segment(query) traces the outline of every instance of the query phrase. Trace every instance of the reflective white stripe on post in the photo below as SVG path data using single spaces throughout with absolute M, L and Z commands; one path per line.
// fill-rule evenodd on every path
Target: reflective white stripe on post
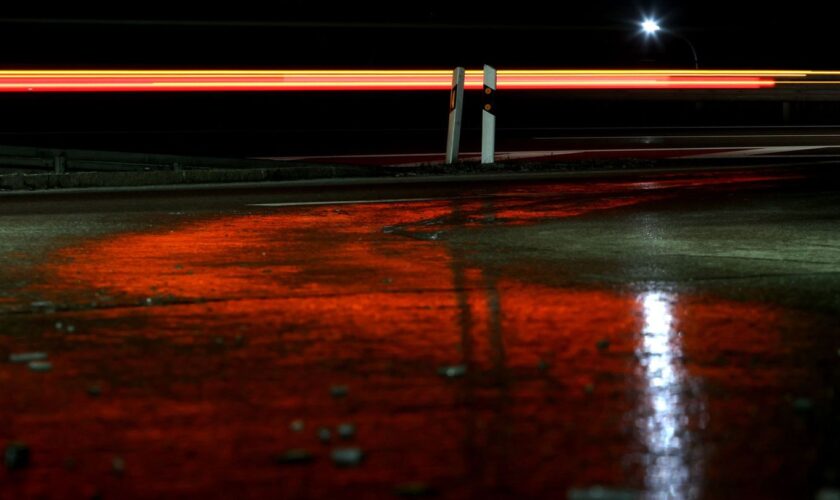
M 452 87 L 450 95 L 450 106 L 446 156 L 446 163 L 450 164 L 456 161 L 458 155 L 461 129 L 465 72 L 464 67 L 456 67 L 453 72 Z
M 496 69 L 488 65 L 484 65 L 483 76 L 484 83 L 483 87 L 482 136 L 481 162 L 484 164 L 494 163 L 495 159 L 495 140 L 496 112 L 495 96 L 496 90 Z

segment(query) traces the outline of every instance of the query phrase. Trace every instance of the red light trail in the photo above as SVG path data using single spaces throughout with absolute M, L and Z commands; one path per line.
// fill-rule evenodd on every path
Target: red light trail
M 186 92 L 209 91 L 217 92 L 238 91 L 407 91 L 448 90 L 451 85 L 451 72 L 446 70 L 284 70 L 264 71 L 232 70 L 76 70 L 7 70 L 0 72 L 0 92 Z M 694 71 L 572 70 L 498 70 L 498 89 L 503 90 L 591 90 L 757 89 L 774 87 L 785 79 L 803 79 L 817 72 L 713 70 Z M 467 70 L 465 89 L 482 89 L 482 71 Z

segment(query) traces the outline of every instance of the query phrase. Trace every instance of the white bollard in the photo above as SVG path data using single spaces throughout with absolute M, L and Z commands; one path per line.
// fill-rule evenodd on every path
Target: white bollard
M 446 163 L 449 164 L 453 163 L 457 160 L 459 147 L 462 117 L 465 70 L 463 67 L 456 67 L 453 72 L 452 87 L 450 95 L 450 106 L 446 156 Z
M 485 164 L 494 163 L 495 159 L 495 140 L 496 112 L 495 96 L 496 90 L 496 69 L 488 65 L 484 65 L 483 76 L 484 83 L 483 88 L 482 133 L 481 163 Z

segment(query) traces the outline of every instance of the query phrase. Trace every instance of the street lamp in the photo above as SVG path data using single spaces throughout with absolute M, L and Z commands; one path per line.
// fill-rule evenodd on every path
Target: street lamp
M 691 50 L 693 56 L 695 69 L 699 69 L 699 65 L 697 53 L 693 44 L 685 37 L 677 33 L 667 30 L 662 29 L 656 20 L 647 18 L 640 23 L 643 33 L 647 36 L 653 36 L 655 37 L 658 32 L 663 31 L 668 34 L 686 42 Z

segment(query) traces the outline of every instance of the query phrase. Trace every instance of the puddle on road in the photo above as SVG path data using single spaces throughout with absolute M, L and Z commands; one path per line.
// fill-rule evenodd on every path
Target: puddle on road
M 29 291 L 60 306 L 55 314 L 3 316 L 0 353 L 46 351 L 53 366 L 49 373 L 37 373 L 20 364 L 0 363 L 0 438 L 27 442 L 32 462 L 26 470 L 0 471 L 0 486 L 20 495 L 230 495 L 245 491 L 255 496 L 335 498 L 347 493 L 387 497 L 397 485 L 420 482 L 446 497 L 563 497 L 566 491 L 599 485 L 663 497 L 688 498 L 734 490 L 745 494 L 782 493 L 811 484 L 820 453 L 819 412 L 801 406 L 820 404 L 822 395 L 801 393 L 814 376 L 800 364 L 814 346 L 788 339 L 803 317 L 760 303 L 727 301 L 650 285 L 614 289 L 549 287 L 478 265 L 467 249 L 447 243 L 446 232 L 534 223 L 660 199 L 668 194 L 655 189 L 631 196 L 623 192 L 582 201 L 511 198 L 484 200 L 284 209 L 196 222 L 171 230 L 122 234 L 59 250 L 42 270 L 54 279 Z M 329 457 L 333 447 L 360 446 L 365 460 L 355 468 L 335 468 Z M 306 449 L 306 464 L 277 463 L 276 457 L 292 449 Z M 346 441 L 336 434 L 339 423 L 354 423 L 356 434 Z M 444 377 L 437 372 L 447 366 L 465 366 L 463 376 Z M 327 445 L 318 438 L 322 426 L 333 430 Z M 347 386 L 347 395 L 330 394 L 334 386 Z M 440 240 L 423 236 L 443 231 Z

